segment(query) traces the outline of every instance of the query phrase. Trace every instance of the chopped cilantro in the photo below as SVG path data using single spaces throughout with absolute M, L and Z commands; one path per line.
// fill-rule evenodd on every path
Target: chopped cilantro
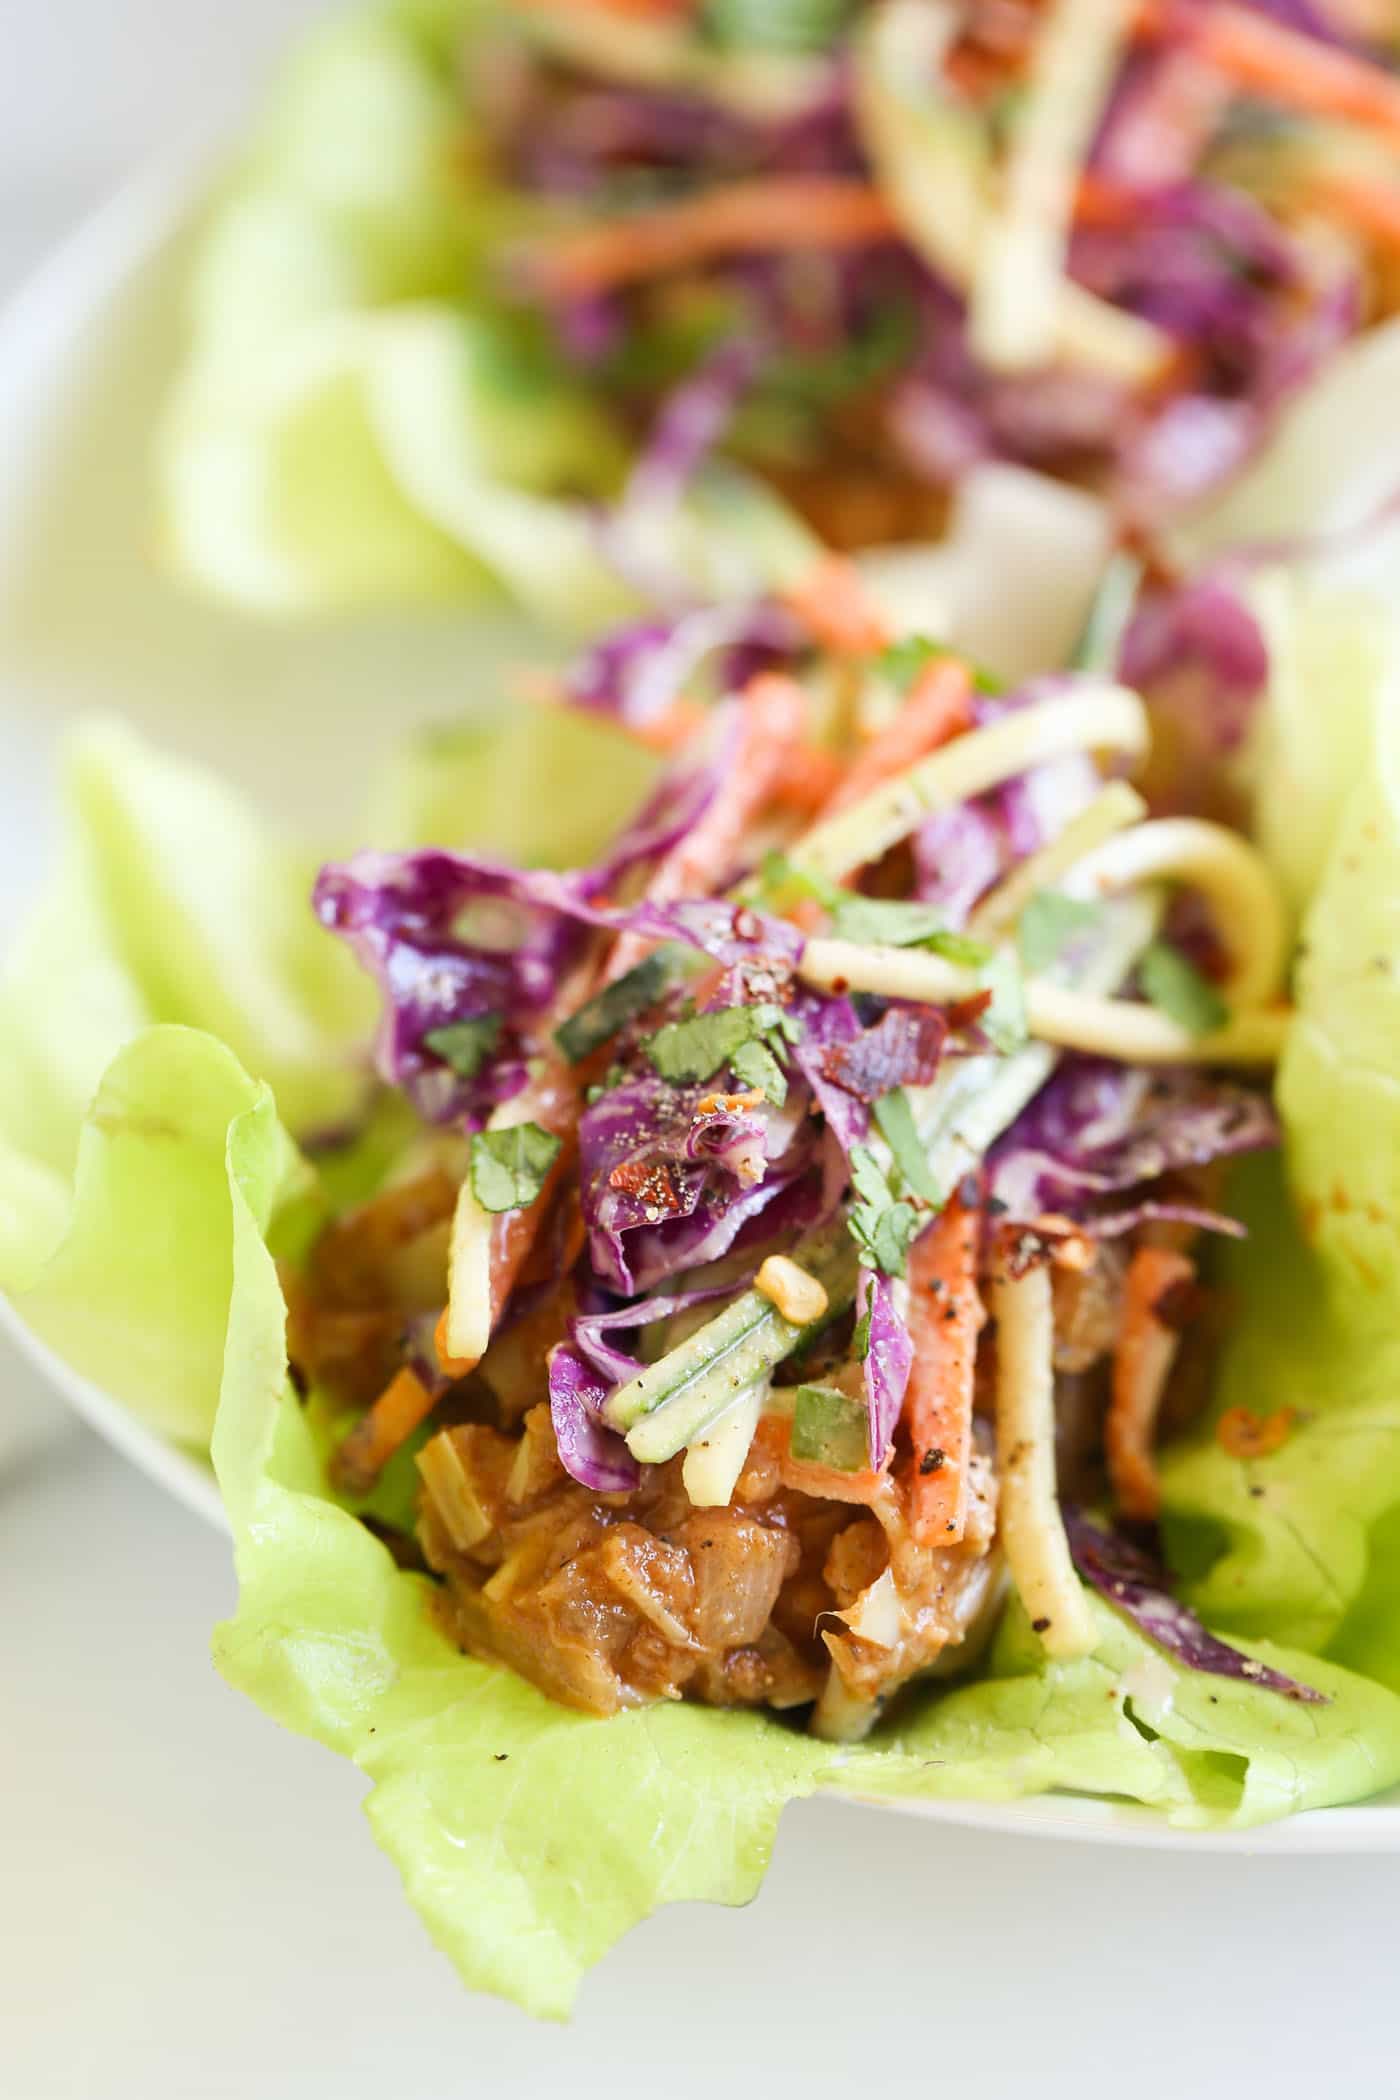
M 787 1096 L 787 1079 L 773 1054 L 762 1041 L 752 1039 L 740 1044 L 731 1057 L 730 1063 L 735 1076 L 746 1087 L 759 1089 L 775 1106 L 782 1106 Z
M 483 1208 L 494 1213 L 522 1208 L 535 1201 L 560 1150 L 560 1139 L 532 1121 L 497 1130 L 477 1133 L 471 1143 L 470 1173 L 473 1192 Z
M 1043 889 L 1034 894 L 1022 913 L 1017 929 L 1017 942 L 1021 960 L 1026 971 L 1033 975 L 1046 970 L 1060 955 L 1067 941 L 1075 934 L 1096 925 L 1101 917 L 1101 908 L 1092 902 L 1076 899 L 1054 889 Z
M 677 960 L 674 948 L 659 948 L 580 1007 L 555 1031 L 555 1038 L 570 1063 L 578 1063 L 610 1039 L 629 1021 L 655 1003 L 676 970 Z
M 909 634 L 887 645 L 875 660 L 875 670 L 894 685 L 902 696 L 908 693 L 924 669 L 931 663 L 955 653 L 946 645 L 922 634 Z M 985 694 L 993 694 L 1002 690 L 1001 683 L 981 668 L 972 667 L 972 681 L 975 689 Z
M 427 1031 L 423 1038 L 424 1046 L 442 1060 L 462 1079 L 470 1080 L 476 1076 L 486 1058 L 499 1040 L 503 1017 L 498 1013 L 488 1013 L 455 1022 Z
M 782 1009 L 768 1002 L 752 1006 L 739 1006 L 698 1013 L 667 1024 L 647 1039 L 644 1049 L 659 1076 L 671 1083 L 703 1082 L 731 1062 L 735 1050 L 777 1026 Z
M 756 880 L 758 897 L 772 908 L 782 910 L 798 899 L 813 899 L 829 910 L 834 909 L 845 894 L 838 886 L 822 877 L 801 868 L 777 850 L 769 850 L 764 856 Z
M 906 1188 L 915 1195 L 939 1208 L 945 1200 L 945 1193 L 940 1189 L 931 1172 L 925 1146 L 919 1138 L 907 1092 L 902 1086 L 883 1096 L 874 1105 L 875 1120 L 891 1151 Z
M 1229 1009 L 1218 993 L 1181 951 L 1162 939 L 1151 944 L 1142 957 L 1139 973 L 1143 992 L 1153 1005 L 1193 1035 L 1206 1035 L 1226 1024 Z
M 859 1249 L 863 1263 L 891 1276 L 903 1276 L 908 1247 L 920 1226 L 920 1215 L 911 1203 L 896 1199 L 876 1158 L 866 1146 L 854 1146 L 850 1155 L 852 1190 L 857 1199 L 848 1215 L 848 1228 Z
M 841 892 L 832 912 L 834 935 L 857 944 L 925 948 L 957 963 L 975 967 L 987 961 L 991 952 L 985 945 L 944 926 L 939 909 L 920 902 L 868 898 L 853 892 Z
M 868 1309 L 857 1322 L 853 1331 L 852 1350 L 854 1356 L 859 1362 L 863 1362 L 869 1357 L 872 1313 Z
M 762 865 L 758 885 L 762 900 L 771 908 L 782 910 L 801 898 L 818 902 L 830 914 L 832 935 L 858 944 L 926 948 L 960 964 L 976 967 L 987 961 L 991 952 L 986 945 L 945 926 L 940 909 L 916 900 L 894 900 L 868 897 L 804 870 L 777 852 L 768 853 Z

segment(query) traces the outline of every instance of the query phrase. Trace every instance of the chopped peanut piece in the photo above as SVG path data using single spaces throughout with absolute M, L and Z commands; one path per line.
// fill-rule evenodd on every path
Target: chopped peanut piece
M 771 1302 L 784 1319 L 797 1326 L 805 1326 L 821 1318 L 828 1310 L 828 1295 L 822 1283 L 787 1256 L 770 1256 L 763 1262 L 756 1276 L 754 1288 Z

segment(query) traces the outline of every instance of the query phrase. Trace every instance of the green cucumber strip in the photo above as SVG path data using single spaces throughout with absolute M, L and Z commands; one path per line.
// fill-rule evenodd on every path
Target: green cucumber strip
M 868 1463 L 868 1435 L 866 1411 L 863 1405 L 835 1387 L 816 1384 L 799 1386 L 794 1409 L 790 1446 L 792 1457 L 848 1473 L 863 1471 Z
M 854 1302 L 857 1269 L 855 1250 L 841 1221 L 798 1244 L 792 1257 L 822 1283 L 830 1300 L 824 1320 L 802 1328 L 783 1319 L 769 1299 L 754 1290 L 747 1291 L 671 1351 L 609 1397 L 603 1412 L 611 1425 L 627 1434 L 645 1417 L 700 1394 L 699 1413 L 708 1420 L 732 1403 L 743 1390 L 795 1351 L 808 1336 Z M 677 1450 L 698 1431 L 692 1428 L 675 1440 Z
M 638 1422 L 626 1439 L 633 1456 L 643 1463 L 662 1463 L 698 1441 L 747 1396 L 766 1387 L 768 1374 L 764 1373 L 735 1392 L 725 1390 L 716 1397 L 701 1386 L 679 1395 L 674 1400 Z
M 948 1064 L 928 1088 L 907 1090 L 913 1121 L 923 1143 L 932 1179 L 947 1190 L 979 1164 L 986 1152 L 1049 1078 L 1063 1053 L 1047 1043 L 1034 1042 L 1010 1056 L 982 1055 Z M 1128 897 L 1104 902 L 1101 932 L 1090 956 L 1071 971 L 1055 971 L 1088 993 L 1105 994 L 1115 991 L 1153 937 L 1160 914 L 1160 900 L 1140 891 Z

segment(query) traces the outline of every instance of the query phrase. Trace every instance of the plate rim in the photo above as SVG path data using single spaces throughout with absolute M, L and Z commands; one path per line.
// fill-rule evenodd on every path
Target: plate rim
M 106 306 L 188 219 L 198 183 L 218 161 L 226 137 L 189 130 L 142 164 L 35 264 L 0 305 L 0 455 L 9 470 L 0 486 L 0 559 L 22 523 L 24 478 L 42 458 L 48 431 L 63 421 L 76 353 L 92 348 L 84 339 Z M 1172 1825 L 1145 1806 L 1058 1792 L 1003 1801 L 904 1799 L 851 1792 L 837 1797 L 908 1817 L 1001 1835 L 1162 1850 L 1280 1856 L 1400 1852 L 1400 1794 L 1314 1810 L 1243 1830 L 1191 1830 Z M 12 1300 L 0 1293 L 0 1330 L 81 1419 L 136 1468 L 226 1539 L 231 1530 L 212 1468 L 141 1420 L 131 1409 L 74 1368 L 26 1324 Z

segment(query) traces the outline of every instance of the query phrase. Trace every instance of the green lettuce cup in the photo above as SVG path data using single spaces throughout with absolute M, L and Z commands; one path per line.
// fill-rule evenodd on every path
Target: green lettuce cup
M 783 1803 L 822 1787 L 858 1797 L 1006 1800 L 1058 1788 L 1143 1804 L 1181 1830 L 1232 1828 L 1363 1797 L 1400 1780 L 1400 1594 L 1389 1549 L 1400 1532 L 1400 988 L 1400 717 L 1384 700 L 1394 638 L 1385 626 L 1347 658 L 1347 760 L 1319 778 L 1304 841 L 1283 819 L 1316 726 L 1287 685 L 1349 613 L 1336 602 L 1277 578 L 1272 610 L 1276 697 L 1258 735 L 1258 809 L 1302 914 L 1296 1017 L 1277 1079 L 1286 1161 L 1250 1169 L 1241 1197 L 1252 1235 L 1227 1261 L 1237 1315 L 1205 1418 L 1162 1456 L 1168 1545 L 1193 1608 L 1249 1655 L 1322 1689 L 1326 1704 L 1295 1703 L 1251 1682 L 1199 1675 L 1166 1656 L 1103 1599 L 1093 1598 L 1094 1652 L 1051 1662 L 1013 1607 L 971 1680 L 922 1689 L 861 1745 L 822 1744 L 767 1715 L 670 1704 L 599 1721 L 559 1707 L 508 1671 L 458 1653 L 429 1616 L 426 1578 L 406 1571 L 326 1480 L 326 1433 L 289 1383 L 283 1282 L 332 1208 L 376 1185 L 397 1134 L 376 1121 L 346 1154 L 317 1143 L 363 1108 L 371 1014 L 364 982 L 307 908 L 312 856 L 275 839 L 228 789 L 107 724 L 92 727 L 70 752 L 68 851 L 53 890 L 11 963 L 0 1009 L 0 1278 L 21 1318 L 70 1364 L 187 1448 L 211 1453 L 235 1541 L 240 1603 L 214 1640 L 218 1668 L 276 1719 L 354 1760 L 372 1781 L 366 1812 L 433 1936 L 469 1983 L 562 2017 L 589 1965 L 629 1926 L 668 1900 L 746 1901 L 758 1885 Z M 645 756 L 627 773 L 607 724 L 523 713 L 407 760 L 378 794 L 382 837 L 400 843 L 442 831 L 446 812 L 499 850 L 538 860 L 558 810 L 571 859 L 593 851 L 646 781 Z M 1223 1410 L 1293 1410 L 1295 1433 L 1271 1456 L 1235 1458 L 1213 1434 Z M 582 764 L 615 795 L 581 814 L 569 786 Z

